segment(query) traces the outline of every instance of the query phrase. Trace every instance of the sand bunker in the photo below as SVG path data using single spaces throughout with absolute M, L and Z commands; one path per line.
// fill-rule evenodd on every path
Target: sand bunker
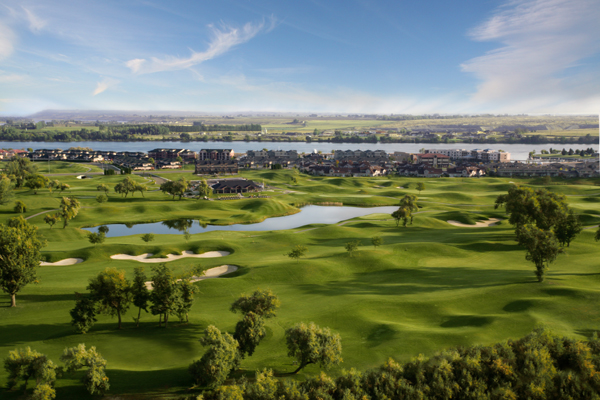
M 200 276 L 194 276 L 191 278 L 191 282 L 195 282 L 207 279 L 217 278 L 223 275 L 231 273 L 237 271 L 238 267 L 234 265 L 224 265 L 212 268 L 205 271 L 204 275 Z M 152 281 L 149 281 L 145 283 L 148 290 L 153 290 Z
M 41 267 L 42 266 L 61 266 L 72 265 L 80 263 L 84 261 L 83 259 L 79 258 L 68 258 L 53 263 L 45 262 L 40 262 Z
M 117 254 L 110 256 L 111 259 L 122 260 L 132 260 L 141 262 L 146 263 L 157 263 L 168 262 L 188 257 L 195 258 L 211 258 L 227 256 L 231 252 L 223 251 L 211 251 L 200 254 L 196 254 L 190 251 L 183 251 L 181 255 L 168 254 L 165 258 L 149 258 L 154 254 L 150 253 L 145 253 L 139 256 L 135 256 L 124 254 Z
M 501 220 L 496 218 L 492 218 L 485 221 L 480 221 L 473 225 L 469 224 L 464 224 L 457 221 L 451 220 L 446 221 L 450 224 L 454 226 L 461 227 L 468 227 L 472 228 L 483 227 L 487 227 L 495 225 Z

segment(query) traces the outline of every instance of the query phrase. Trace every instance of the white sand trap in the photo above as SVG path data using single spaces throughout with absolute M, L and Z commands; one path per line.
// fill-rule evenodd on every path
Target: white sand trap
M 77 264 L 83 262 L 84 260 L 80 258 L 68 258 L 53 263 L 45 262 L 40 262 L 41 267 L 42 266 L 64 266 Z
M 453 226 L 462 227 L 468 227 L 472 228 L 483 227 L 487 227 L 495 225 L 501 220 L 496 218 L 492 218 L 485 221 L 480 221 L 475 224 L 475 225 L 468 224 L 464 224 L 457 221 L 451 220 L 446 221 Z
M 237 271 L 238 267 L 234 265 L 221 265 L 223 266 L 216 267 L 206 270 L 202 276 L 194 276 L 191 278 L 191 282 L 195 282 L 207 279 L 217 278 L 223 275 L 231 273 Z M 153 282 L 149 281 L 145 283 L 148 290 L 153 290 Z
M 154 254 L 150 253 L 145 253 L 139 256 L 135 256 L 124 254 L 117 254 L 110 256 L 111 259 L 122 260 L 132 260 L 141 262 L 146 263 L 157 263 L 168 262 L 176 260 L 183 258 L 211 258 L 227 256 L 231 252 L 223 251 L 211 251 L 200 254 L 196 254 L 190 251 L 183 251 L 181 255 L 168 254 L 165 258 L 149 258 Z

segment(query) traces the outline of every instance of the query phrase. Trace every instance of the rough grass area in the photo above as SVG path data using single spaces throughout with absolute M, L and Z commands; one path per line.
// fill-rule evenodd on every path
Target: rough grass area
M 64 178 L 73 188 L 69 194 L 78 197 L 84 207 L 65 230 L 60 225 L 50 229 L 40 216 L 31 219 L 49 242 L 43 253 L 50 262 L 74 256 L 85 260 L 82 264 L 39 268 L 39 284 L 31 284 L 17 295 L 18 308 L 8 308 L 9 297 L 0 294 L 0 357 L 13 348 L 29 346 L 47 355 L 57 363 L 64 348 L 83 343 L 97 348 L 107 360 L 112 395 L 133 394 L 149 397 L 184 395 L 192 383 L 186 367 L 205 352 L 198 341 L 207 325 L 213 324 L 223 331 L 232 332 L 240 316 L 229 312 L 230 305 L 240 294 L 269 288 L 280 297 L 282 305 L 275 318 L 267 322 L 267 336 L 252 357 L 245 359 L 235 377 L 254 377 L 254 371 L 267 367 L 282 375 L 295 369 L 285 347 L 284 330 L 302 320 L 329 327 L 342 336 L 344 363 L 330 372 L 334 377 L 346 368 L 367 369 L 381 364 L 391 356 L 404 362 L 421 353 L 430 355 L 447 347 L 488 344 L 526 335 L 535 327 L 547 326 L 559 334 L 579 338 L 590 337 L 600 322 L 599 244 L 593 240 L 594 229 L 585 230 L 551 266 L 545 283 L 538 283 L 523 250 L 515 244 L 513 228 L 506 222 L 487 228 L 457 228 L 444 222 L 449 219 L 470 223 L 493 217 L 506 218 L 502 210 L 493 210 L 494 197 L 505 192 L 512 182 L 542 188 L 535 180 L 489 179 L 318 178 L 287 171 L 246 172 L 242 175 L 271 185 L 270 198 L 229 201 L 174 200 L 157 191 L 124 199 L 111 192 L 109 202 L 100 206 L 94 199 L 99 182 L 112 186 L 123 177 L 95 177 L 87 181 Z M 142 313 L 141 328 L 135 328 L 133 307 L 124 318 L 124 330 L 116 330 L 116 319 L 103 316 L 86 336 L 73 333 L 68 312 L 74 306 L 75 292 L 85 292 L 88 280 L 108 266 L 124 269 L 130 279 L 138 262 L 110 260 L 110 254 L 179 254 L 183 251 L 227 250 L 233 253 L 227 257 L 200 260 L 187 258 L 168 263 L 179 274 L 198 266 L 207 269 L 228 263 L 241 267 L 235 274 L 197 283 L 196 301 L 187 324 L 178 323 L 174 316 L 167 329 L 159 329 L 156 317 Z M 241 222 L 299 211 L 290 204 L 324 201 L 360 202 L 371 205 L 396 204 L 404 194 L 418 195 L 420 208 L 412 226 L 398 228 L 389 215 L 375 214 L 332 225 L 315 225 L 287 231 L 253 232 L 218 231 L 192 235 L 187 242 L 182 235 L 159 235 L 147 245 L 138 235 L 106 239 L 106 243 L 93 247 L 78 227 L 114 222 L 151 221 L 183 217 L 215 222 Z M 600 223 L 600 203 L 595 201 L 600 192 L 594 180 L 585 180 L 576 185 L 550 185 L 547 189 L 563 194 L 587 226 Z M 26 189 L 17 191 L 17 198 L 27 202 L 28 216 L 57 207 L 60 194 L 34 193 Z M 87 397 L 77 375 L 57 381 L 57 399 L 75 399 Z M 307 246 L 308 254 L 297 262 L 284 255 L 297 245 Z M 344 249 L 346 242 L 359 240 L 359 249 L 352 258 Z M 317 366 L 309 366 L 294 378 L 301 379 L 320 372 Z M 14 216 L 10 205 L 0 207 L 0 220 Z M 0 391 L 2 399 L 18 399 L 23 392 Z M 372 236 L 381 236 L 385 244 L 375 249 L 371 244 Z M 0 370 L 0 386 L 5 387 L 7 374 Z M 426 184 L 421 194 L 415 189 L 417 181 Z M 143 177 L 133 177 L 157 189 Z

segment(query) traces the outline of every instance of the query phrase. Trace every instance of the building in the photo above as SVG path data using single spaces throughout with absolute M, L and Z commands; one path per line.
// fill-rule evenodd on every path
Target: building
M 152 150 L 148 152 L 148 157 L 152 158 L 155 160 L 174 160 L 180 157 L 185 161 L 191 161 L 196 159 L 196 153 L 190 150 L 186 149 L 170 149 L 158 148 Z
M 201 161 L 200 159 L 196 164 L 194 173 L 198 175 L 207 175 L 230 174 L 237 174 L 239 170 L 238 167 L 238 162 L 234 160 L 207 160 Z
M 261 186 L 250 180 L 242 179 L 228 179 L 226 180 L 220 180 L 210 185 L 214 193 L 238 193 L 255 192 L 262 191 L 262 186 Z
M 234 153 L 233 149 L 201 149 L 198 157 L 200 161 L 207 160 L 214 160 L 223 161 L 230 160 L 234 157 L 235 153 Z

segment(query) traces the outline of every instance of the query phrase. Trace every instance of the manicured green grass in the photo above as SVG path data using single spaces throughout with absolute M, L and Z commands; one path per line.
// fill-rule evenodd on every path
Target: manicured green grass
M 421 353 L 429 354 L 456 345 L 488 344 L 525 335 L 537 326 L 546 325 L 560 334 L 583 338 L 591 335 L 600 325 L 598 256 L 600 247 L 593 239 L 594 230 L 585 230 L 551 266 L 545 283 L 538 283 L 523 250 L 515 244 L 513 229 L 506 221 L 489 228 L 457 228 L 445 222 L 451 218 L 468 224 L 492 217 L 506 218 L 502 210 L 493 210 L 494 199 L 508 190 L 512 181 L 537 188 L 543 185 L 537 180 L 501 179 L 318 178 L 284 170 L 243 172 L 243 176 L 274 186 L 269 198 L 222 202 L 190 200 L 175 201 L 158 191 L 123 199 L 111 192 L 109 203 L 102 205 L 95 203 L 96 187 L 100 182 L 113 186 L 121 176 L 99 176 L 85 181 L 64 177 L 72 187 L 70 195 L 78 196 L 84 207 L 66 229 L 44 226 L 41 216 L 31 218 L 49 242 L 43 253 L 51 261 L 80 256 L 85 262 L 70 266 L 39 268 L 39 284 L 27 286 L 17 297 L 18 308 L 7 308 L 8 296 L 0 294 L 0 356 L 17 347 L 31 346 L 57 362 L 63 348 L 81 343 L 96 347 L 107 360 L 112 395 L 134 393 L 151 396 L 183 394 L 192 383 L 186 367 L 204 353 L 198 340 L 209 323 L 231 333 L 240 316 L 229 312 L 229 306 L 240 294 L 270 288 L 283 302 L 276 318 L 267 322 L 268 334 L 253 356 L 244 360 L 236 376 L 252 377 L 255 370 L 267 367 L 282 375 L 295 369 L 285 347 L 284 330 L 302 320 L 329 327 L 342 336 L 344 364 L 330 371 L 335 377 L 342 369 L 375 367 L 391 357 L 405 361 Z M 164 255 L 184 251 L 226 250 L 233 253 L 225 258 L 185 259 L 168 263 L 178 274 L 199 265 L 205 269 L 224 264 L 241 266 L 235 274 L 197 283 L 196 301 L 187 325 L 178 323 L 174 316 L 168 329 L 157 328 L 157 318 L 143 313 L 141 328 L 135 329 L 132 319 L 138 312 L 132 308 L 124 319 L 124 330 L 116 331 L 116 320 L 103 316 L 86 336 L 73 333 L 68 312 L 74 305 L 74 292 L 84 292 L 89 279 L 108 266 L 124 269 L 130 279 L 138 262 L 110 260 L 109 256 L 116 253 Z M 218 231 L 193 235 L 187 243 L 182 235 L 157 235 L 154 241 L 146 245 L 138 235 L 112 239 L 94 247 L 78 227 L 113 222 L 156 220 L 185 217 L 222 223 L 247 221 L 297 211 L 293 203 L 343 202 L 347 204 L 396 204 L 405 193 L 419 196 L 419 211 L 412 226 L 398 228 L 389 215 L 375 214 L 334 225 L 314 225 L 285 231 L 259 232 Z M 595 180 L 584 180 L 571 185 L 550 185 L 548 189 L 565 196 L 587 226 L 600 223 L 600 188 Z M 28 216 L 56 206 L 60 197 L 20 190 L 17 196 L 29 205 Z M 58 399 L 87 396 L 75 378 L 57 380 Z M 307 246 L 308 254 L 298 262 L 284 256 L 295 244 Z M 357 239 L 362 243 L 353 258 L 347 255 L 344 244 Z M 310 365 L 296 379 L 316 374 L 320 369 Z M 385 243 L 375 250 L 369 241 L 374 236 L 382 237 Z M 9 205 L 0 208 L 2 221 L 12 216 Z M 21 393 L 2 391 L 2 398 L 17 399 Z M 0 387 L 6 384 L 6 371 L 0 371 Z M 424 182 L 426 189 L 419 194 L 415 183 Z

